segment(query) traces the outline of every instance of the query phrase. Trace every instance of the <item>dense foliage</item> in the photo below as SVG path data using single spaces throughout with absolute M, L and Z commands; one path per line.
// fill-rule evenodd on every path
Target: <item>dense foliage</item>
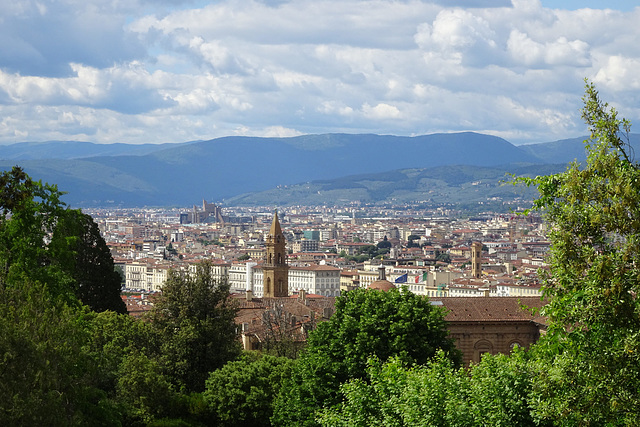
M 270 426 L 270 418 L 273 412 L 272 403 L 284 380 L 290 376 L 294 361 L 288 358 L 265 355 L 261 357 L 250 354 L 239 360 L 227 363 L 224 367 L 211 373 L 206 383 L 206 389 L 204 393 L 204 399 L 211 413 L 211 419 L 216 425 L 233 426 Z
M 526 400 L 532 387 L 528 371 L 523 369 L 525 356 L 521 351 L 510 357 L 502 355 L 484 357 L 480 364 L 470 366 L 470 370 L 458 369 L 440 352 L 424 365 L 409 367 L 396 357 L 383 365 L 377 358 L 370 359 L 366 379 L 351 380 L 340 387 L 345 400 L 332 408 L 325 408 L 318 418 L 322 426 L 385 426 L 528 426 L 534 424 Z
M 20 286 L 25 283 L 38 282 L 45 287 L 53 298 L 61 298 L 69 303 L 80 302 L 97 311 L 112 310 L 123 313 L 127 310 L 120 296 L 120 277 L 115 271 L 112 257 L 93 219 L 78 210 L 67 209 L 60 199 L 62 194 L 55 186 L 33 181 L 20 167 L 14 167 L 11 171 L 0 174 L 0 200 L 2 212 L 0 219 L 0 285 L 12 287 Z
M 306 350 L 299 358 L 291 379 L 285 383 L 275 403 L 273 422 L 277 425 L 315 425 L 316 412 L 324 406 L 332 406 L 339 402 L 339 389 L 341 384 L 349 380 L 365 377 L 368 357 L 375 356 L 384 361 L 393 356 L 409 364 L 425 364 L 440 350 L 456 363 L 460 362 L 460 356 L 448 334 L 444 320 L 444 311 L 430 304 L 428 300 L 407 291 L 394 289 L 388 292 L 359 289 L 348 292 L 336 300 L 335 313 L 328 321 L 321 323 L 310 333 Z
M 221 367 L 228 361 L 238 356 L 240 352 L 240 345 L 236 338 L 235 317 L 237 310 L 230 297 L 228 282 L 218 282 L 213 276 L 211 262 L 203 261 L 196 266 L 196 274 L 191 274 L 171 269 L 160 296 L 156 300 L 149 316 L 152 325 L 161 336 L 162 346 L 161 351 L 167 367 L 167 374 L 173 378 L 176 387 L 184 387 L 189 391 L 200 392 L 204 390 L 205 382 L 210 372 Z
M 54 261 L 67 273 L 74 279 L 74 292 L 83 304 L 87 305 L 93 310 L 98 312 L 110 310 L 126 314 L 126 307 L 120 296 L 121 282 L 121 276 L 115 269 L 114 263 L 110 251 L 101 235 L 97 225 L 90 216 L 77 210 L 66 209 L 59 219 L 54 230 L 49 247 Z

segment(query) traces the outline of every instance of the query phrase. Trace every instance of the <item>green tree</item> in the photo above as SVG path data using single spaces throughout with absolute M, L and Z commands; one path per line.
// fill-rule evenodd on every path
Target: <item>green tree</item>
M 449 253 L 445 252 L 437 252 L 436 259 L 438 261 L 449 263 L 451 262 L 451 257 Z
M 390 243 L 385 235 L 384 238 L 384 239 L 377 244 L 378 249 L 390 249 L 392 246 L 391 241 Z
M 323 409 L 319 414 L 318 419 L 321 425 L 338 427 L 399 426 L 474 426 L 469 403 L 470 378 L 464 371 L 455 369 L 451 361 L 441 351 L 423 366 L 409 367 L 397 357 L 392 358 L 383 364 L 376 358 L 370 358 L 366 378 L 350 380 L 340 387 L 344 400 L 335 406 Z
M 216 425 L 233 426 L 270 426 L 270 418 L 273 412 L 273 401 L 284 380 L 290 376 L 294 363 L 291 359 L 266 355 L 257 358 L 247 354 L 242 360 L 229 362 L 219 369 L 212 372 L 207 380 L 204 398 L 212 414 L 212 420 Z
M 117 425 L 121 415 L 120 408 L 110 400 L 106 392 L 100 388 L 99 370 L 94 359 L 86 346 L 89 341 L 89 335 L 86 327 L 87 315 L 77 307 L 70 307 L 57 299 L 52 299 L 48 288 L 38 283 L 31 282 L 8 288 L 0 287 L 0 425 L 40 425 L 57 426 L 80 425 Z
M 307 347 L 300 357 L 291 379 L 283 387 L 277 399 L 272 422 L 277 425 L 316 425 L 315 420 L 316 411 L 323 407 L 331 407 L 339 402 L 339 386 L 350 379 L 365 378 L 368 357 L 375 356 L 383 361 L 394 356 L 406 364 L 424 364 L 434 356 L 438 350 L 442 350 L 457 364 L 460 360 L 460 355 L 453 342 L 448 336 L 442 309 L 431 305 L 427 299 L 404 290 L 381 291 L 358 289 L 347 293 L 336 300 L 336 311 L 329 321 L 321 323 L 309 336 Z
M 162 338 L 162 353 L 167 374 L 172 376 L 178 386 L 185 386 L 187 391 L 202 392 L 209 373 L 235 358 L 239 354 L 240 346 L 236 338 L 236 326 L 234 322 L 237 309 L 229 294 L 229 284 L 225 281 L 217 281 L 212 274 L 212 265 L 208 260 L 197 264 L 195 275 L 176 270 L 170 270 L 161 294 L 157 299 L 149 315 L 152 324 L 159 332 Z
M 416 235 L 410 235 L 407 240 L 408 240 L 407 248 L 418 247 L 420 247 L 419 243 L 415 243 L 415 240 L 420 240 L 420 236 Z
M 424 426 L 535 426 L 528 403 L 532 386 L 525 353 L 518 350 L 513 357 L 502 355 L 485 355 L 480 363 L 472 366 L 468 369 L 456 369 L 449 359 L 441 352 L 423 366 L 409 367 L 397 358 L 393 358 L 383 365 L 378 359 L 370 359 L 366 379 L 351 380 L 340 387 L 344 399 L 340 404 L 320 412 L 319 420 L 323 426 L 405 426 L 409 427 Z
M 58 220 L 64 214 L 64 205 L 60 200 L 61 192 L 54 186 L 34 181 L 19 167 L 14 167 L 11 171 L 0 173 L 0 201 L 2 212 L 0 219 L 0 286 L 18 286 L 38 282 L 47 288 L 51 296 L 73 302 L 72 283 L 73 279 L 62 271 L 56 264 L 52 265 L 50 253 L 46 244 L 47 237 L 52 233 Z
M 109 249 L 100 233 L 97 225 L 90 216 L 78 210 L 66 209 L 60 216 L 55 226 L 49 248 L 53 262 L 59 264 L 61 269 L 70 275 L 74 280 L 74 292 L 81 302 L 97 312 L 110 310 L 120 313 L 127 313 L 126 306 L 121 297 L 121 277 L 115 270 L 113 259 Z
M 113 259 L 94 221 L 78 210 L 67 209 L 60 199 L 61 195 L 56 186 L 34 181 L 19 167 L 14 167 L 11 171 L 0 174 L 0 200 L 2 211 L 0 219 L 0 284 L 10 286 L 37 281 L 45 286 L 53 297 L 60 297 L 68 302 L 79 300 L 96 311 L 111 310 L 126 313 L 126 307 L 120 297 L 120 278 L 114 270 Z
M 556 420 L 563 425 L 637 425 L 640 421 L 640 301 L 637 297 L 640 291 L 640 167 L 634 159 L 628 141 L 630 122 L 619 118 L 617 112 L 601 100 L 593 84 L 587 82 L 582 115 L 590 129 L 591 137 L 586 143 L 588 157 L 585 164 L 571 163 L 566 171 L 555 175 L 519 180 L 538 187 L 540 194 L 533 207 L 543 212 L 549 227 L 549 238 L 552 243 L 549 259 L 550 273 L 546 278 L 544 290 L 550 301 L 543 311 L 550 321 L 549 331 L 536 349 L 541 362 L 535 384 L 535 406 L 537 417 L 542 420 Z

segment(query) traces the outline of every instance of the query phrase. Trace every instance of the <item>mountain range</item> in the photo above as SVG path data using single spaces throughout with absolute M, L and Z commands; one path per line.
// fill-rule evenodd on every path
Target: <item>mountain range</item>
M 501 184 L 506 173 L 537 175 L 561 170 L 572 160 L 582 161 L 585 157 L 583 138 L 520 146 L 516 146 L 501 138 L 477 133 L 465 132 L 411 137 L 367 134 L 322 134 L 283 138 L 231 137 L 172 144 L 98 144 L 66 141 L 28 142 L 0 146 L 0 170 L 8 170 L 14 165 L 21 165 L 33 178 L 58 185 L 66 194 L 62 199 L 73 207 L 106 206 L 188 206 L 204 199 L 228 205 L 266 204 L 275 205 L 363 202 L 422 201 L 442 202 L 452 198 L 469 201 L 491 197 L 521 197 L 522 193 Z M 631 145 L 639 153 L 640 135 L 632 134 Z

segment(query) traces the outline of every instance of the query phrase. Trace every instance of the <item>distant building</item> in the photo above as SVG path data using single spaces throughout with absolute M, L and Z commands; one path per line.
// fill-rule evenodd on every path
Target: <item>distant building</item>
M 470 298 L 431 298 L 433 305 L 444 306 L 447 310 L 446 320 L 451 337 L 455 339 L 457 348 L 463 352 L 463 364 L 478 363 L 484 353 L 495 354 L 509 354 L 515 346 L 526 348 L 537 341 L 541 334 L 546 331 L 546 319 L 537 314 L 532 314 L 526 307 L 538 309 L 547 304 L 538 297 Z
M 291 246 L 293 252 L 319 252 L 319 242 L 316 240 L 308 240 L 304 239 L 306 240 L 301 240 L 293 243 Z
M 303 234 L 305 239 L 310 240 L 320 241 L 320 231 L 318 230 L 304 230 Z
M 194 204 L 192 211 L 187 214 L 180 214 L 180 223 L 193 223 L 193 224 L 209 222 L 224 222 L 222 211 L 220 207 L 203 199 L 201 210 Z

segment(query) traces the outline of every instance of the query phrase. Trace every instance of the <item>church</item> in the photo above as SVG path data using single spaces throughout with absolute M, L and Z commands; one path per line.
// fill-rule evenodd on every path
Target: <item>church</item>
M 288 272 L 289 268 L 286 262 L 286 240 L 281 228 L 276 210 L 270 230 L 266 240 L 266 250 L 263 265 L 262 263 L 263 277 L 263 297 L 269 298 L 278 297 L 286 297 L 289 295 L 288 282 Z

